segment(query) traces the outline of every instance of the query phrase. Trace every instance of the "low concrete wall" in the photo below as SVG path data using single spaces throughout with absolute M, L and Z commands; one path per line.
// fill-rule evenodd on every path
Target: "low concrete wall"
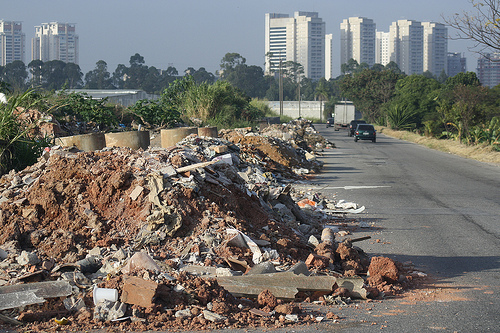
M 294 118 L 313 118 L 317 119 L 324 120 L 323 112 L 325 104 L 325 102 L 315 101 L 300 101 L 300 111 L 299 108 L 299 101 L 283 101 L 283 114 L 287 116 Z M 280 114 L 280 101 L 265 101 L 268 105 L 275 113 Z

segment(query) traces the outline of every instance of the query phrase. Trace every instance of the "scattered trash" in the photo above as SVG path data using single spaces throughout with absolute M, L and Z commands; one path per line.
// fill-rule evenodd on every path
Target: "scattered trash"
M 98 302 L 102 300 L 108 300 L 106 301 L 116 302 L 118 299 L 118 291 L 117 289 L 107 288 L 99 288 L 95 287 L 93 290 L 93 301 L 95 306 Z

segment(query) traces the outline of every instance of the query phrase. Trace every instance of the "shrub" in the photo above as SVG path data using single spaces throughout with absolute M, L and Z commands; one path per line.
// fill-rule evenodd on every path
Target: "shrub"
M 37 94 L 33 90 L 29 90 L 21 94 L 10 96 L 7 103 L 0 105 L 0 175 L 7 172 L 11 169 L 20 170 L 36 162 L 44 148 L 50 145 L 51 138 L 48 137 L 40 138 L 35 137 L 30 134 L 31 130 L 38 125 L 38 121 L 30 122 L 29 119 L 23 120 L 22 116 L 25 110 L 33 109 L 42 102 Z

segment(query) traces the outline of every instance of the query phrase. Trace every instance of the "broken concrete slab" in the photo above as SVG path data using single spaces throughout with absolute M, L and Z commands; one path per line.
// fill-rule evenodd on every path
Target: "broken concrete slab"
M 202 276 L 216 276 L 217 274 L 217 268 L 215 267 L 210 266 L 192 265 L 182 265 L 180 266 L 179 267 L 179 271 L 184 272 L 186 272 L 193 275 Z
M 363 278 L 359 277 L 352 277 L 350 278 L 337 278 L 337 285 L 339 288 L 343 288 L 348 289 L 350 294 L 352 298 L 366 299 L 367 297 L 367 291 L 364 287 L 365 282 Z
M 0 310 L 10 309 L 32 304 L 43 303 L 46 298 L 54 298 L 68 296 L 72 294 L 72 288 L 68 281 L 60 280 L 62 281 L 52 281 L 31 283 L 6 286 L 0 287 Z
M 336 282 L 336 278 L 329 276 L 312 276 L 299 275 L 288 272 L 282 272 L 280 273 L 261 274 L 230 277 L 217 277 L 217 282 L 232 294 L 237 297 L 241 296 L 256 297 L 263 291 L 267 289 L 277 298 L 288 300 L 294 300 L 298 291 L 316 291 L 331 292 Z
M 6 294 L 0 294 L 0 310 L 2 310 L 22 307 L 23 306 L 35 304 L 40 304 L 45 302 L 45 299 L 36 295 L 33 291 L 25 291 L 21 292 L 14 292 Z

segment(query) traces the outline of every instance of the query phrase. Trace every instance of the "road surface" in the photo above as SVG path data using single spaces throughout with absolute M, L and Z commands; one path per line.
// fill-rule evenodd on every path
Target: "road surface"
M 326 150 L 322 159 L 326 166 L 314 182 L 314 188 L 331 195 L 366 206 L 365 212 L 357 215 L 361 221 L 369 223 L 373 228 L 364 230 L 359 234 L 371 234 L 376 241 L 363 242 L 360 246 L 371 255 L 384 255 L 402 262 L 411 261 L 420 270 L 434 278 L 438 289 L 424 293 L 419 301 L 394 299 L 359 307 L 363 309 L 340 309 L 340 313 L 345 315 L 347 327 L 337 327 L 325 326 L 324 329 L 346 332 L 370 332 L 376 327 L 392 332 L 500 332 L 500 167 L 469 160 L 382 135 L 377 138 L 377 143 L 366 141 L 355 142 L 345 131 L 336 132 L 317 124 L 316 129 L 325 137 L 336 144 L 336 149 Z

